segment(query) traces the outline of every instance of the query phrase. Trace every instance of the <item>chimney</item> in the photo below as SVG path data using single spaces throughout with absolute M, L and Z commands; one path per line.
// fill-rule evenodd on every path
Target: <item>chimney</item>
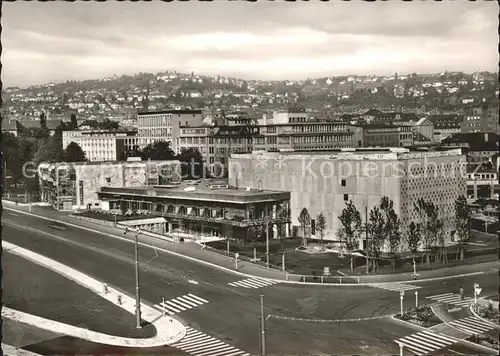
M 486 142 L 490 141 L 488 140 L 489 138 L 489 134 L 488 133 L 484 133 L 484 141 Z

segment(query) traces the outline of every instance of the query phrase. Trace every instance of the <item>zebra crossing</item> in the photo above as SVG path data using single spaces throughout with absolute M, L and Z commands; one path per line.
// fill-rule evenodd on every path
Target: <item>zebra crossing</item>
M 155 308 L 161 311 L 165 310 L 166 314 L 170 315 L 174 315 L 179 313 L 207 303 L 208 301 L 200 297 L 196 296 L 192 294 L 188 294 L 180 297 L 175 298 L 162 302 L 153 306 Z
M 186 327 L 186 336 L 178 342 L 170 345 L 171 346 L 177 348 L 194 356 L 250 356 L 250 354 L 210 336 L 190 327 Z
M 393 291 L 400 292 L 400 291 L 413 290 L 422 288 L 422 287 L 414 285 L 401 283 L 374 283 L 376 284 L 371 284 L 372 287 Z
M 428 299 L 438 302 L 450 304 L 455 305 L 461 307 L 466 306 L 473 302 L 473 298 L 469 297 L 464 297 L 463 301 L 460 295 L 455 293 L 445 293 L 443 294 L 435 295 L 427 297 L 427 299 Z
M 478 318 L 474 316 L 472 316 L 459 319 L 455 320 L 448 323 L 452 326 L 466 333 L 471 334 L 479 334 L 487 332 L 493 329 L 493 326 Z
M 275 281 L 257 278 L 249 278 L 235 282 L 228 283 L 228 285 L 235 287 L 252 288 L 256 289 L 272 285 L 279 283 L 278 281 Z
M 457 342 L 456 340 L 442 334 L 431 332 L 426 330 L 426 331 L 419 332 L 399 339 L 395 341 L 398 345 L 403 346 L 403 350 L 407 350 L 416 355 L 425 355 L 451 345 Z

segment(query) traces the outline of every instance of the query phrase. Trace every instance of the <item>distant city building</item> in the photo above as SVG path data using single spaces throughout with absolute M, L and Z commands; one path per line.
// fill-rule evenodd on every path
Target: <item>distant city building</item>
M 353 125 L 352 128 L 362 136 L 362 141 L 358 143 L 358 147 L 406 147 L 414 145 L 414 134 L 411 126 L 398 126 L 391 124 L 386 124 L 382 123 L 380 124 L 372 123 L 374 124 L 358 125 L 359 126 Z M 356 135 L 357 138 L 361 136 Z
M 180 161 L 133 161 L 123 162 L 89 162 L 67 163 L 42 163 L 39 168 L 39 177 L 41 201 L 50 203 L 53 208 L 57 210 L 87 209 L 100 208 L 100 201 L 96 193 L 102 187 L 130 187 L 158 185 L 181 181 Z
M 106 161 L 123 160 L 135 153 L 138 147 L 137 130 L 123 130 L 81 130 L 63 131 L 62 135 L 63 139 L 63 146 L 64 150 L 71 142 L 77 143 L 82 149 L 89 161 Z
M 38 120 L 33 120 L 25 119 L 23 120 L 18 120 L 19 126 L 20 124 L 21 129 L 37 129 L 41 127 L 40 125 L 40 121 Z M 46 122 L 46 126 L 49 133 L 52 137 L 54 135 L 56 130 L 61 124 L 61 120 L 51 120 L 47 119 Z
M 291 221 L 301 235 L 298 219 L 301 210 L 306 207 L 313 218 L 321 212 L 326 216 L 326 227 L 325 240 L 337 241 L 340 222 L 338 218 L 341 214 L 346 202 L 353 201 L 365 222 L 365 207 L 370 211 L 373 207 L 378 206 L 382 197 L 386 196 L 394 202 L 396 213 L 400 216 L 402 236 L 406 236 L 410 222 L 418 223 L 418 217 L 413 205 L 420 197 L 437 205 L 443 222 L 447 240 L 451 240 L 451 232 L 455 230 L 455 212 L 454 204 L 457 197 L 466 194 L 466 176 L 465 172 L 466 158 L 459 149 L 440 152 L 414 152 L 401 148 L 381 150 L 346 150 L 342 152 L 321 153 L 317 152 L 301 153 L 291 152 L 243 154 L 233 154 L 229 160 L 229 185 L 244 188 L 248 187 L 291 192 Z M 365 249 L 366 243 L 363 237 L 359 244 L 359 248 Z
M 465 116 L 461 124 L 461 132 L 463 133 L 490 132 L 499 133 L 499 109 L 498 105 L 494 106 L 486 105 L 485 106 L 473 108 L 471 113 Z
M 464 118 L 462 115 L 450 114 L 445 115 L 431 115 L 427 118 L 434 124 L 434 142 L 440 142 L 446 138 L 461 132 L 461 125 Z
M 260 150 L 268 151 L 291 150 L 329 150 L 337 148 L 343 148 L 356 147 L 357 143 L 354 140 L 354 133 L 347 124 L 340 122 L 315 122 L 311 121 L 283 124 L 255 125 L 202 126 L 196 127 L 180 127 L 181 131 L 178 148 L 197 148 L 205 158 L 206 162 L 210 164 L 218 162 L 226 165 L 228 156 L 233 153 L 242 153 Z
M 180 126 L 199 126 L 203 124 L 203 116 L 201 110 L 165 110 L 159 111 L 139 112 L 137 117 L 138 139 L 139 148 L 143 148 L 150 144 L 160 141 L 166 141 L 171 142 L 171 147 L 176 153 L 180 152 L 179 144 Z
M 12 134 L 17 137 L 20 129 L 20 125 L 17 120 L 13 119 L 6 119 L 2 118 L 1 123 L 1 127 L 2 133 L 8 133 Z

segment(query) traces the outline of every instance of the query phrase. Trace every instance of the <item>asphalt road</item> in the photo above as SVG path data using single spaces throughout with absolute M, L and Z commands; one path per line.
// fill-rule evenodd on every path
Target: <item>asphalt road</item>
M 278 284 L 258 289 L 249 289 L 229 286 L 228 283 L 244 279 L 238 276 L 147 247 L 140 247 L 141 276 L 141 296 L 144 302 L 153 304 L 190 293 L 210 301 L 176 316 L 182 322 L 252 354 L 259 354 L 259 332 L 260 294 L 264 294 L 266 314 L 290 319 L 286 320 L 272 317 L 267 321 L 267 354 L 398 354 L 399 350 L 394 340 L 418 331 L 411 327 L 388 319 L 377 319 L 361 321 L 321 322 L 295 319 L 323 319 L 331 320 L 374 317 L 397 313 L 399 309 L 399 293 L 371 287 L 328 287 Z M 132 295 L 135 289 L 133 245 L 113 238 L 71 227 L 63 231 L 51 228 L 48 221 L 4 210 L 2 219 L 4 225 L 3 236 L 5 240 L 44 255 L 106 282 Z M 496 275 L 492 271 L 485 275 L 422 283 L 419 292 L 421 302 L 427 296 L 450 292 L 458 292 L 459 286 L 472 290 L 473 283 L 480 283 L 484 294 L 494 294 L 499 290 Z M 478 350 L 465 345 L 458 345 L 450 348 L 459 348 L 461 353 L 478 354 Z M 405 308 L 415 305 L 413 290 L 404 302 Z M 193 285 L 189 280 L 199 282 Z

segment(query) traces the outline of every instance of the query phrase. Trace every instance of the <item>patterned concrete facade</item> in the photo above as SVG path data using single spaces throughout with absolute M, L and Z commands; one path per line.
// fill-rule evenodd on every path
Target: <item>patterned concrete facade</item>
M 229 182 L 231 186 L 256 188 L 291 192 L 291 217 L 293 225 L 299 226 L 298 219 L 301 210 L 306 207 L 313 219 L 321 212 L 325 215 L 327 228 L 324 240 L 338 240 L 337 233 L 341 226 L 338 218 L 341 214 L 346 202 L 352 200 L 365 222 L 365 206 L 369 211 L 375 206 L 379 205 L 381 198 L 385 196 L 394 201 L 395 209 L 402 222 L 402 233 L 405 234 L 411 221 L 417 222 L 417 216 L 412 205 L 418 198 L 423 198 L 438 205 L 447 235 L 454 230 L 454 201 L 458 196 L 466 194 L 466 159 L 459 150 L 435 152 L 413 152 L 399 148 L 383 151 L 350 150 L 342 152 L 322 153 L 298 153 L 293 152 L 241 154 L 233 155 L 229 162 Z M 360 241 L 361 249 L 364 244 Z

